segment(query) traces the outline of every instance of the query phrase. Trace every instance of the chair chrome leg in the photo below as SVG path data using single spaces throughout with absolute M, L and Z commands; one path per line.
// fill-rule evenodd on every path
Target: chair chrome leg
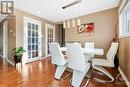
M 68 72 L 70 73 L 60 80 L 64 80 L 68 78 L 72 73 L 73 72 Z
M 97 81 L 95 82 L 104 83 L 109 83 L 114 82 L 115 79 L 113 77 L 107 70 L 100 66 L 95 66 L 97 65 L 93 66 L 93 68 L 103 73 L 108 76 L 111 80 L 110 81 L 98 79 L 99 78 L 95 78 L 93 79 Z
M 90 79 L 88 79 L 86 83 L 83 87 L 87 87 L 90 81 Z

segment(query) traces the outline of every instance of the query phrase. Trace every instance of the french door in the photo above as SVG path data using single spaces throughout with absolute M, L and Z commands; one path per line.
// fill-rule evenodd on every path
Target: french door
M 45 49 L 46 53 L 45 51 L 46 56 L 50 56 L 49 45 L 49 43 L 51 43 L 55 41 L 55 26 L 48 24 L 45 25 L 46 29 L 46 48 Z
M 42 54 L 41 49 L 41 22 L 39 22 L 39 21 L 24 17 L 24 48 L 26 51 L 27 56 L 26 61 L 26 63 L 31 62 L 37 60 L 39 60 L 41 57 L 41 52 Z

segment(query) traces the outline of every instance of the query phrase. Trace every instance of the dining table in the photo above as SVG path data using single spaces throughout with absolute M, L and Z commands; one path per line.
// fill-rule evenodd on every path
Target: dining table
M 104 50 L 100 48 L 93 48 L 95 49 L 91 48 L 82 48 L 83 54 L 86 55 L 100 55 L 100 56 L 104 54 Z M 59 49 L 63 52 L 66 52 L 67 48 L 66 50 L 66 47 L 62 47 Z

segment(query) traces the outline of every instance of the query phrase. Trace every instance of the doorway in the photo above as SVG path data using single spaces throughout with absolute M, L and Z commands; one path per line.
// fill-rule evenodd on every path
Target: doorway
M 46 36 L 45 43 L 46 41 L 45 46 L 45 55 L 46 57 L 50 56 L 49 45 L 49 43 L 55 42 L 55 26 L 49 24 L 45 24 L 45 30 L 46 28 L 45 34 Z
M 61 24 L 60 31 L 60 43 L 61 47 L 64 47 L 65 45 L 65 28 L 63 28 L 63 24 Z
M 30 62 L 38 60 L 41 58 L 42 51 L 41 48 L 41 22 L 40 22 L 36 20 L 25 17 L 24 18 L 24 48 L 26 51 L 27 57 L 25 62 L 27 63 Z
M 6 20 L 3 24 L 3 58 L 6 59 L 8 58 L 8 25 Z

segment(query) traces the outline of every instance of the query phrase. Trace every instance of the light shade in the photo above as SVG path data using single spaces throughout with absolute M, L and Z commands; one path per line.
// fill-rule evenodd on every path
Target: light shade
M 75 20 L 73 18 L 72 23 L 72 27 L 75 27 Z
M 64 30 L 66 28 L 66 24 L 64 20 L 63 25 Z
M 77 21 L 78 22 L 78 26 L 82 25 L 81 24 L 80 18 L 78 18 Z
M 67 23 L 67 27 L 70 28 L 70 21 L 68 19 Z

